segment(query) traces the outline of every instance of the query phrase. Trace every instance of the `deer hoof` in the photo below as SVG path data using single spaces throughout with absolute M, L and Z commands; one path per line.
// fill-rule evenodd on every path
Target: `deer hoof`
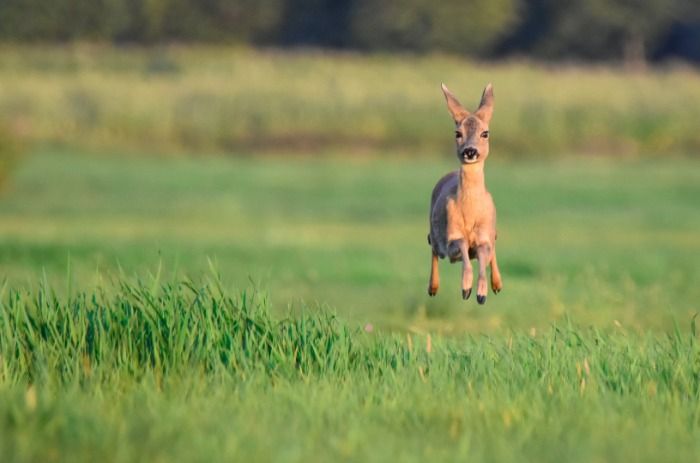
M 429 287 L 428 290 L 428 295 L 432 297 L 436 295 L 438 291 L 438 288 Z
M 477 302 L 482 305 L 485 304 L 486 300 L 486 295 L 477 295 Z
M 464 288 L 462 291 L 462 297 L 464 300 L 468 300 L 471 294 L 472 290 L 471 288 L 466 290 Z

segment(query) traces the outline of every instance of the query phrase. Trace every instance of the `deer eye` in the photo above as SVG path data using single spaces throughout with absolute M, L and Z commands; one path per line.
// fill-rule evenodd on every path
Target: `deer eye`
M 462 137 L 462 135 L 460 131 L 456 131 L 455 133 L 455 137 L 458 139 Z
M 487 138 L 489 137 L 489 131 L 484 131 L 481 133 L 481 137 L 486 139 Z

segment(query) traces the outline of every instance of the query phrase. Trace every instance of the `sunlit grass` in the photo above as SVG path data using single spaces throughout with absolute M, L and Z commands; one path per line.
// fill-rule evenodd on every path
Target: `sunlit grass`
M 638 161 L 618 162 L 604 159 L 504 162 L 495 151 L 489 160 L 486 183 L 495 198 L 499 215 L 499 257 L 506 288 L 499 296 L 490 295 L 485 307 L 460 300 L 459 267 L 441 262 L 442 286 L 436 299 L 426 296 L 430 251 L 426 241 L 428 198 L 435 180 L 455 166 L 448 152 L 433 160 L 386 157 L 358 159 L 343 157 L 327 159 L 272 157 L 237 159 L 174 160 L 77 156 L 46 151 L 26 160 L 0 201 L 0 265 L 12 286 L 31 283 L 43 271 L 52 284 L 65 282 L 69 267 L 76 285 L 87 288 L 118 275 L 120 268 L 129 275 L 154 272 L 160 261 L 167 275 L 198 277 L 209 270 L 208 258 L 215 261 L 225 280 L 242 287 L 252 282 L 269 292 L 274 310 L 282 313 L 289 304 L 328 305 L 349 320 L 400 330 L 413 328 L 451 333 L 543 328 L 569 314 L 583 323 L 609 327 L 616 320 L 631 328 L 665 330 L 697 313 L 700 288 L 696 285 L 700 250 L 697 233 L 698 170 L 692 160 Z
M 253 292 L 231 292 L 216 276 L 203 281 L 164 281 L 157 275 L 139 282 L 125 278 L 89 291 L 62 297 L 43 283 L 28 291 L 4 287 L 0 301 L 0 448 L 6 461 L 64 460 L 79 461 L 132 461 L 142 459 L 176 461 L 227 461 L 231 459 L 322 461 L 339 458 L 351 461 L 453 461 L 456 455 L 482 461 L 556 461 L 565 454 L 568 461 L 615 460 L 657 461 L 661 459 L 691 461 L 698 452 L 700 417 L 699 348 L 695 323 L 661 336 L 634 333 L 621 325 L 603 330 L 578 326 L 568 321 L 544 330 L 515 331 L 496 336 L 445 338 L 418 333 L 390 335 L 354 327 L 323 312 L 300 311 L 280 318 L 269 314 L 267 303 Z
M 451 129 L 438 84 L 446 82 L 469 108 L 475 106 L 485 83 L 493 81 L 496 91 L 496 114 L 492 126 L 494 148 L 513 157 L 574 151 L 614 154 L 696 154 L 700 144 L 695 122 L 700 116 L 700 77 L 688 68 L 654 70 L 644 74 L 631 74 L 619 69 L 572 67 L 544 68 L 525 63 L 489 64 L 438 56 L 371 56 L 307 52 L 285 53 L 229 48 L 200 48 L 118 49 L 82 46 L 62 48 L 4 47 L 0 59 L 0 120 L 22 136 L 32 141 L 111 151 L 123 148 L 156 150 L 162 153 L 191 150 L 229 152 L 243 148 L 276 152 L 307 152 L 321 149 L 370 150 L 393 148 L 416 154 L 451 145 Z

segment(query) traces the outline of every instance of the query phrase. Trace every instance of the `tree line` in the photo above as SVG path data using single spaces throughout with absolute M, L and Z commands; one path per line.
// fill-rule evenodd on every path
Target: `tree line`
M 178 42 L 233 43 L 287 47 L 304 46 L 373 51 L 446 52 L 478 58 L 497 58 L 507 56 L 526 56 L 544 60 L 623 60 L 631 64 L 677 57 L 700 63 L 700 3 L 696 0 L 470 0 L 82 0 L 0 0 L 0 40 L 7 42 L 38 42 L 105 41 L 128 44 L 152 44 Z

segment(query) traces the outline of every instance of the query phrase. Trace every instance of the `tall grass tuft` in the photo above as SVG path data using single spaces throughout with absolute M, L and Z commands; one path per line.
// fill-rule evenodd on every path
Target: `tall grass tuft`
M 306 377 L 382 381 L 408 376 L 423 382 L 455 381 L 481 388 L 537 387 L 563 389 L 576 394 L 603 392 L 624 396 L 646 391 L 652 381 L 657 393 L 671 393 L 681 399 L 700 399 L 700 350 L 693 322 L 689 336 L 678 330 L 664 338 L 625 332 L 601 332 L 595 329 L 583 329 L 569 322 L 544 334 L 511 333 L 505 337 L 436 338 L 428 336 L 370 333 L 349 326 L 324 310 L 308 311 L 277 318 L 269 313 L 267 299 L 254 292 L 243 291 L 234 297 L 216 278 L 197 284 L 189 280 L 158 285 L 120 279 L 111 287 L 61 297 L 45 283 L 32 290 L 3 287 L 0 303 L 0 384 L 81 384 L 87 381 L 105 385 L 126 377 L 136 381 L 148 376 L 165 377 L 257 377 L 297 379 Z
M 265 300 L 255 293 L 243 292 L 235 297 L 222 291 L 218 284 L 208 283 L 197 285 L 189 281 L 154 287 L 138 282 L 119 281 L 116 291 L 100 289 L 92 293 L 81 293 L 65 298 L 59 298 L 52 289 L 43 284 L 34 292 L 6 288 L 0 307 L 0 351 L 4 364 L 5 381 L 30 383 L 47 379 L 68 383 L 96 377 L 103 382 L 120 373 L 140 378 L 147 372 L 169 375 L 197 371 L 204 375 L 222 370 L 232 374 L 245 374 L 259 370 L 271 374 L 340 374 L 358 364 L 360 352 L 351 330 L 328 313 L 308 314 L 276 320 L 268 312 Z

